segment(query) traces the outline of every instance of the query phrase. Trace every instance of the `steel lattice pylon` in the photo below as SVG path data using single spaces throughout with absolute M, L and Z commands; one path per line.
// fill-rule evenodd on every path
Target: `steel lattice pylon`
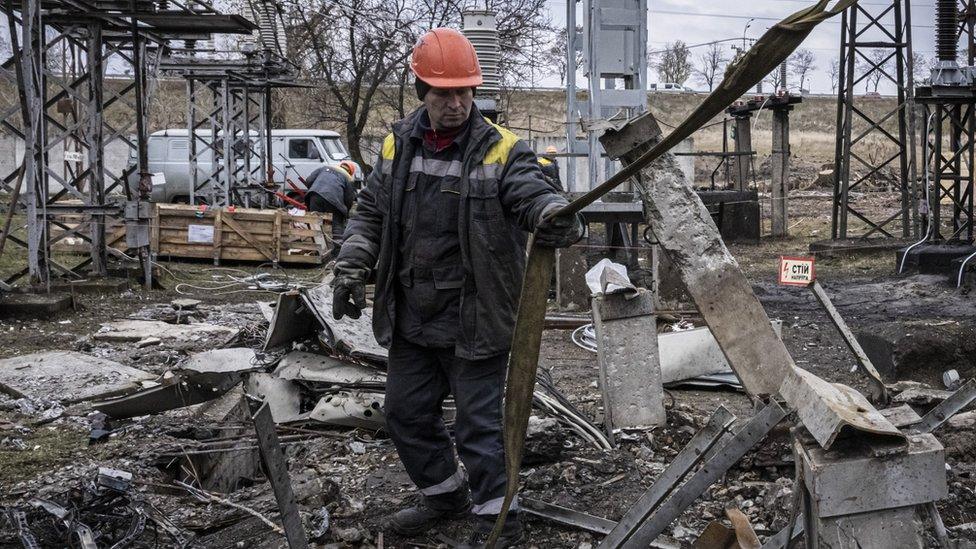
M 135 149 L 140 138 L 132 138 L 133 129 L 145 125 L 146 78 L 153 73 L 155 56 L 148 50 L 146 37 L 141 32 L 129 33 L 132 22 L 125 18 L 69 13 L 73 5 L 53 7 L 34 0 L 15 3 L 7 1 L 3 7 L 10 25 L 14 54 L 3 66 L 4 79 L 19 88 L 18 104 L 2 110 L 2 126 L 7 132 L 24 140 L 25 153 L 21 168 L 2 176 L 5 187 L 18 197 L 26 215 L 26 239 L 7 234 L 7 241 L 27 249 L 27 265 L 19 271 L 3 274 L 7 285 L 28 274 L 31 284 L 47 284 L 53 275 L 81 278 L 87 275 L 101 276 L 107 273 L 108 252 L 105 241 L 106 219 L 122 217 L 126 205 L 109 201 L 109 196 L 121 190 L 128 192 L 127 180 L 139 165 L 110 168 L 105 164 L 104 149 L 120 142 Z M 54 259 L 51 248 L 70 237 L 88 243 L 88 258 L 75 262 L 71 257 Z M 106 67 L 110 64 L 116 67 L 126 66 L 132 80 L 113 79 L 107 87 Z M 104 114 L 120 110 L 129 111 L 131 122 L 118 127 L 111 125 Z M 60 216 L 81 213 L 83 221 L 71 227 Z M 133 206 L 133 216 L 138 217 L 139 206 Z M 127 200 L 138 200 L 138 196 L 127 196 Z
M 265 207 L 269 202 L 269 190 L 274 190 L 271 151 L 271 95 L 274 88 L 295 86 L 291 66 L 266 49 L 262 60 L 255 56 L 233 61 L 172 57 L 163 62 L 163 71 L 169 74 L 181 76 L 186 79 L 188 104 L 187 127 L 189 150 L 189 176 L 192 190 L 188 201 L 216 206 L 240 205 Z M 199 164 L 210 162 L 210 171 L 204 171 Z
M 20 167 L 0 175 L 0 187 L 12 194 L 0 237 L 0 254 L 8 242 L 27 249 L 26 266 L 0 274 L 0 283 L 4 287 L 27 276 L 33 286 L 49 287 L 52 276 L 75 278 L 106 275 L 110 249 L 106 244 L 106 227 L 112 220 L 125 221 L 127 247 L 139 256 L 146 285 L 151 285 L 150 219 L 148 157 L 147 147 L 148 103 L 154 93 L 159 64 L 167 42 L 187 32 L 198 37 L 200 28 L 219 33 L 249 33 L 257 27 L 240 16 L 219 14 L 206 0 L 133 0 L 94 4 L 81 0 L 2 0 L 0 7 L 7 16 L 13 56 L 0 66 L 0 80 L 18 92 L 7 104 L 0 104 L 0 129 L 23 143 L 25 153 Z M 78 261 L 71 255 L 52 255 L 55 246 L 70 239 L 88 244 L 88 257 Z M 129 153 L 115 153 L 123 162 L 106 162 L 105 150 L 113 146 Z M 69 214 L 80 216 L 80 223 L 67 224 L 62 216 Z M 17 213 L 23 214 L 24 222 L 12 223 Z M 23 228 L 25 235 L 12 234 Z
M 881 7 L 856 5 L 843 12 L 840 55 L 832 223 L 832 239 L 882 237 L 908 237 L 917 232 L 914 88 L 912 73 L 910 0 L 893 0 L 890 4 Z M 890 167 L 897 167 L 897 183 L 900 199 L 877 218 L 853 205 L 852 194 Z M 895 85 L 897 92 L 896 108 L 880 115 L 872 114 L 864 104 L 872 98 L 856 96 L 855 87 L 873 76 Z M 883 51 L 884 55 L 874 58 L 868 54 L 869 50 Z M 870 35 L 881 37 L 875 40 L 867 40 Z M 858 75 L 858 64 L 863 68 Z
M 922 151 L 924 175 L 928 200 L 924 202 L 925 240 L 932 243 L 949 242 L 972 243 L 974 238 L 974 155 L 976 144 L 976 92 L 969 86 L 924 85 L 917 88 L 918 102 L 923 105 Z M 956 25 L 956 44 L 952 43 L 951 29 L 947 40 L 947 51 L 940 53 L 940 57 L 955 58 L 957 49 L 966 53 L 968 67 L 976 62 L 976 1 L 962 0 L 959 4 L 958 22 L 949 20 L 946 24 L 949 29 Z

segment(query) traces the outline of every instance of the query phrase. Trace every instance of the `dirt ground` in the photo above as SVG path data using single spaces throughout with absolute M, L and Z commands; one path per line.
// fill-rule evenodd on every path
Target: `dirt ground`
M 0 395 L 0 506 L 22 504 L 32 497 L 57 498 L 70 488 L 84 485 L 101 465 L 132 472 L 137 493 L 180 529 L 194 533 L 199 547 L 284 547 L 283 539 L 258 518 L 226 503 L 198 500 L 176 486 L 165 471 L 167 456 L 193 446 L 187 437 L 189 412 L 184 409 L 118 422 L 108 441 L 89 445 L 90 423 L 86 406 L 70 406 L 61 417 L 47 423 L 13 399 Z M 214 343 L 205 340 L 141 349 L 133 343 L 109 343 L 91 339 L 105 321 L 128 318 L 167 318 L 173 298 L 188 297 L 201 300 L 195 319 L 244 329 L 236 345 L 260 347 L 267 325 L 255 302 L 274 300 L 276 294 L 231 281 L 266 271 L 285 283 L 316 284 L 324 273 L 316 268 L 276 271 L 250 266 L 213 268 L 203 263 L 162 262 L 164 290 L 76 295 L 76 309 L 44 320 L 0 319 L 0 359 L 43 350 L 78 350 L 161 375 Z M 598 450 L 564 429 L 547 434 L 560 442 L 548 446 L 521 470 L 523 495 L 617 521 L 721 404 L 741 419 L 750 417 L 753 407 L 744 394 L 731 391 L 667 390 L 668 426 L 627 432 L 614 450 Z M 324 507 L 331 521 L 321 543 L 341 547 L 434 547 L 465 538 L 465 521 L 445 521 L 436 534 L 407 541 L 384 528 L 385 517 L 417 496 L 385 433 L 336 428 L 288 443 L 289 470 L 300 509 L 309 517 Z M 911 364 L 885 381 L 914 380 L 942 390 L 941 372 L 954 367 L 964 380 L 976 375 L 976 353 L 951 351 L 971 343 L 960 340 L 976 326 L 976 304 L 938 276 L 895 276 L 893 251 L 846 258 L 818 257 L 817 275 L 851 328 L 858 332 L 895 324 L 930 334 L 933 327 L 951 327 L 939 341 L 916 345 Z M 783 339 L 798 365 L 830 381 L 866 390 L 865 378 L 852 370 L 855 360 L 809 290 L 775 285 L 777 256 L 804 254 L 811 241 L 829 237 L 829 196 L 813 191 L 796 196 L 791 203 L 791 238 L 763 240 L 762 244 L 729 246 L 771 318 L 783 320 Z M 789 520 L 794 471 L 788 432 L 780 428 L 695 501 L 659 542 L 688 547 L 709 521 L 723 517 L 725 506 L 736 506 L 748 515 L 761 540 L 776 532 Z M 573 344 L 567 330 L 545 331 L 540 366 L 551 373 L 558 390 L 599 425 L 603 416 L 596 355 Z M 960 429 L 945 427 L 938 434 L 946 449 L 950 497 L 937 505 L 952 537 L 967 538 L 974 529 L 956 527 L 976 520 L 976 441 L 972 427 Z M 528 516 L 526 547 L 592 548 L 602 536 Z M 267 481 L 256 479 L 223 498 L 277 521 L 277 507 Z M 136 546 L 167 546 L 168 537 L 147 531 Z M 0 519 L 0 547 L 20 546 Z M 884 210 L 892 196 L 864 196 L 864 203 Z M 920 414 L 932 405 L 920 404 L 915 407 Z M 690 313 L 683 320 L 700 321 Z

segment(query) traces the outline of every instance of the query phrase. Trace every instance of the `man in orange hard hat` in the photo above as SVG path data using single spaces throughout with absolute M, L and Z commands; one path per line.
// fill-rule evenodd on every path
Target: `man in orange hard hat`
M 332 214 L 332 227 L 333 255 L 338 254 L 341 244 L 346 221 L 356 196 L 353 184 L 356 166 L 352 161 L 344 160 L 339 163 L 338 167 L 328 165 L 318 168 L 311 173 L 305 181 L 307 189 L 304 199 L 308 211 Z
M 411 64 L 423 106 L 392 126 L 346 230 L 333 281 L 333 315 L 358 318 L 365 305 L 365 279 L 373 273 L 376 281 L 372 323 L 377 340 L 389 349 L 385 407 L 387 427 L 403 465 L 421 494 L 418 503 L 391 516 L 391 527 L 403 535 L 421 534 L 441 519 L 473 513 L 476 520 L 471 545 L 483 544 L 498 514 L 507 513 L 506 527 L 498 546 L 511 546 L 523 537 L 516 502 L 511 509 L 501 509 L 506 484 L 502 428 L 502 394 L 524 267 L 527 232 L 537 231 L 538 243 L 561 248 L 577 242 L 584 235 L 580 217 L 552 215 L 568 202 L 546 182 L 532 150 L 513 133 L 485 119 L 473 104 L 474 89 L 483 82 L 474 46 L 457 30 L 438 28 L 423 35 L 414 47 Z M 451 393 L 457 409 L 453 442 L 442 418 L 442 402 Z

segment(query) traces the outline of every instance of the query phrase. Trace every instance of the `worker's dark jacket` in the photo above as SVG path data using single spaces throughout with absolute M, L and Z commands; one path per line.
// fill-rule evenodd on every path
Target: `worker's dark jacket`
M 547 181 L 558 191 L 564 191 L 562 184 L 558 166 L 555 157 L 547 155 L 540 155 L 538 158 L 538 162 L 541 170 Z
M 329 166 L 323 166 L 313 171 L 306 180 L 308 191 L 305 197 L 307 207 L 311 193 L 317 194 L 334 207 L 343 217 L 348 216 L 350 209 L 355 201 L 356 195 L 351 178 L 338 171 L 343 169 Z
M 459 329 L 455 347 L 456 356 L 470 361 L 506 353 L 510 347 L 525 263 L 526 231 L 533 231 L 547 205 L 567 203 L 544 179 L 532 150 L 513 133 L 484 119 L 473 106 L 459 184 L 458 233 L 465 279 L 459 307 Z M 393 126 L 393 132 L 384 140 L 380 156 L 364 188 L 358 195 L 357 207 L 344 235 L 344 244 L 337 259 L 337 273 L 347 265 L 354 268 L 377 269 L 373 316 L 373 327 L 378 343 L 389 347 L 395 330 L 395 278 L 398 272 L 400 223 L 405 187 L 415 151 L 414 140 L 408 139 L 425 107 L 420 108 Z

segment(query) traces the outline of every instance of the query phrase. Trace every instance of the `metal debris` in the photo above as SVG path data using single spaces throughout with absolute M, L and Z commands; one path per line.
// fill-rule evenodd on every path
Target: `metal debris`
M 932 433 L 953 416 L 971 403 L 976 399 L 976 380 L 970 380 L 959 389 L 923 416 L 921 420 L 918 424 L 911 427 L 910 431 L 914 433 Z

